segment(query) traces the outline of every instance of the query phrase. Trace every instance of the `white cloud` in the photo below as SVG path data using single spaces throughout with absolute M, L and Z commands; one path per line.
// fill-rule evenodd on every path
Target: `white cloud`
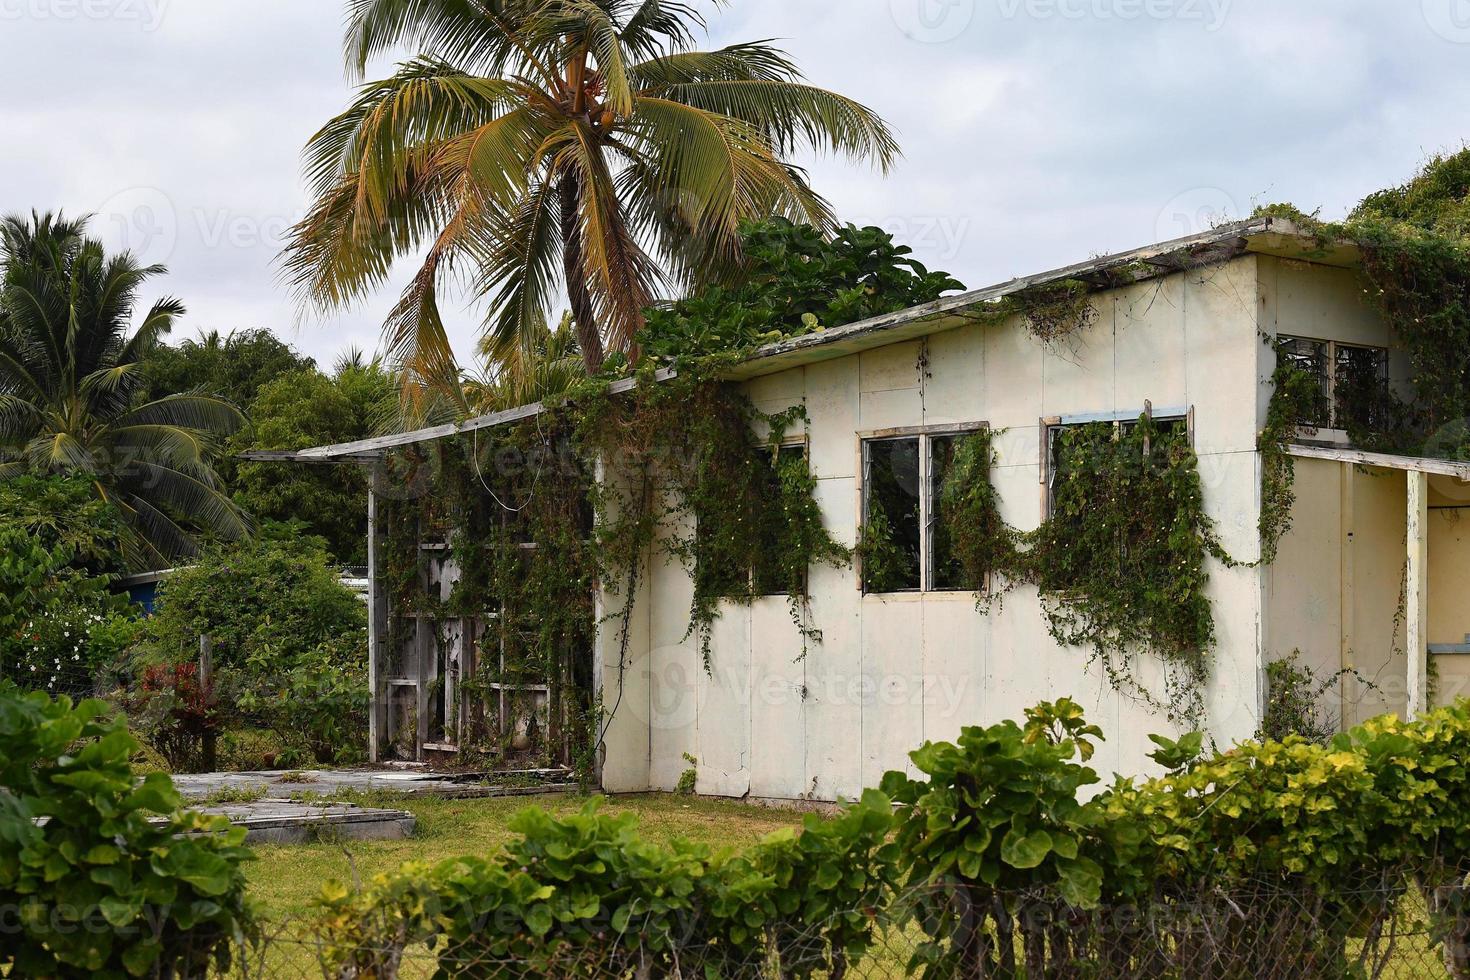
M 1226 207 L 1242 214 L 1261 201 L 1289 200 L 1339 216 L 1367 191 L 1405 179 L 1428 152 L 1457 147 L 1470 133 L 1470 107 L 1453 99 L 1470 46 L 1449 0 L 1386 4 L 1373 0 L 898 0 L 745 0 L 711 16 L 711 43 L 775 36 L 797 57 L 813 82 L 842 90 L 879 110 L 899 129 L 906 156 L 888 179 L 829 160 L 809 161 L 819 186 L 850 219 L 884 224 L 912 239 L 921 258 L 976 285 L 1148 241 L 1199 213 Z M 326 363 L 347 346 L 373 347 L 391 290 L 358 310 L 302 326 L 275 264 L 281 230 L 307 206 L 298 152 L 313 130 L 351 98 L 340 57 L 343 6 L 338 0 L 0 0 L 0 134 L 0 210 L 112 208 L 95 230 L 166 258 L 172 273 L 158 289 L 181 296 L 190 308 L 189 328 L 269 327 Z M 459 350 L 469 353 L 478 317 L 468 312 L 453 317 Z

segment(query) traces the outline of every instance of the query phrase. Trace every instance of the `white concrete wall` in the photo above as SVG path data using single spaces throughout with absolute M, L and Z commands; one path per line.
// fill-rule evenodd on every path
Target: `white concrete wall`
M 814 623 L 826 636 L 804 659 L 784 599 L 762 599 L 749 608 L 728 604 L 715 630 L 712 676 L 704 675 L 695 643 L 684 640 L 691 587 L 682 569 L 655 558 L 640 596 L 620 703 L 615 630 L 603 629 L 604 697 L 608 709 L 619 703 L 610 729 L 602 779 L 609 791 L 671 790 L 688 767 L 684 753 L 697 757 L 700 793 L 777 798 L 850 799 L 891 769 L 908 766 L 907 753 L 926 740 L 953 739 L 962 727 L 1020 718 L 1026 706 L 1063 696 L 1076 698 L 1108 735 L 1093 763 L 1101 773 L 1145 771 L 1149 732 L 1172 733 L 1166 720 L 1116 693 L 1081 649 L 1061 648 L 1048 635 L 1035 589 L 1017 589 L 989 614 L 977 611 L 973 594 L 863 596 L 853 569 L 816 568 L 811 575 Z M 1260 335 L 1256 257 L 1249 257 L 1096 295 L 1097 323 L 1059 350 L 1045 349 L 1017 323 L 963 328 L 754 380 L 748 394 L 766 412 L 804 401 L 810 417 L 810 457 L 828 528 L 849 546 L 857 536 L 859 433 L 893 427 L 983 421 L 1002 431 L 994 476 L 1008 521 L 1026 530 L 1041 522 L 1040 420 L 1045 417 L 1098 412 L 1141 412 L 1147 399 L 1158 409 L 1192 406 L 1208 509 L 1229 552 L 1246 563 L 1256 559 L 1259 482 L 1255 446 L 1262 370 L 1270 376 Z M 1210 590 L 1219 637 L 1207 699 L 1211 731 L 1221 743 L 1249 735 L 1256 726 L 1263 589 L 1256 569 L 1212 566 Z M 1157 677 L 1157 665 L 1140 662 L 1137 674 Z
M 1294 467 L 1296 496 L 1292 529 L 1282 542 L 1278 561 L 1264 573 L 1267 615 L 1262 647 L 1267 661 L 1299 652 L 1303 661 L 1324 676 L 1349 667 L 1371 683 L 1371 687 L 1347 676 L 1337 686 L 1339 716 L 1348 726 L 1384 712 L 1403 712 L 1407 693 L 1407 666 L 1400 601 L 1406 557 L 1406 483 L 1403 471 L 1368 470 L 1323 460 L 1297 460 Z M 1282 259 L 1260 259 L 1260 296 L 1263 332 L 1269 337 L 1284 334 L 1384 347 L 1390 350 L 1390 379 L 1398 394 L 1411 396 L 1409 359 L 1393 332 L 1366 295 L 1356 272 Z M 1432 521 L 1430 555 L 1440 557 L 1443 571 L 1430 566 L 1430 603 L 1459 603 L 1441 585 L 1449 586 L 1454 555 L 1441 545 L 1441 522 Z M 1440 617 L 1444 627 L 1453 631 L 1460 621 L 1445 605 Z M 1263 344 L 1263 376 L 1268 378 L 1275 359 Z M 1262 391 L 1261 416 L 1272 389 L 1265 383 Z

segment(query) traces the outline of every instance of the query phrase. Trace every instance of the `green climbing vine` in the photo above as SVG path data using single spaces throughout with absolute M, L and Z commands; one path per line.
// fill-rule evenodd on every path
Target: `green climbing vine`
M 1295 498 L 1293 459 L 1287 449 L 1299 428 L 1323 417 L 1325 396 L 1318 378 L 1286 357 L 1278 356 L 1272 378 L 1273 392 L 1268 406 L 1265 423 L 1257 440 L 1262 469 L 1261 505 L 1259 519 L 1259 534 L 1261 545 L 1260 564 L 1271 565 L 1277 557 L 1280 541 L 1290 529 Z
M 461 742 L 474 747 L 488 738 L 483 720 L 508 700 L 493 750 L 508 753 L 527 725 L 545 724 L 543 750 L 590 768 L 599 731 L 592 656 L 598 625 L 593 598 L 600 586 L 614 608 L 606 615 L 625 640 L 641 567 L 661 554 L 684 565 L 694 585 L 688 630 L 710 670 L 711 632 L 725 602 L 750 603 L 762 595 L 786 595 L 804 654 L 822 635 L 812 622 L 807 577 L 814 564 L 845 565 L 852 555 L 825 531 L 804 449 L 786 438 L 806 418 L 802 406 L 774 415 L 759 413 L 739 389 L 692 368 L 677 378 L 612 395 L 605 381 L 590 382 L 540 415 L 514 424 L 460 435 L 396 454 L 388 465 L 393 485 L 419 488 L 411 499 L 383 501 L 384 579 L 390 599 L 390 649 L 402 651 L 412 638 L 416 616 L 439 623 L 441 649 L 445 619 L 477 624 L 478 663 L 465 663 L 454 712 L 467 700 L 472 726 Z M 425 545 L 443 544 L 459 575 L 446 598 L 429 578 Z M 545 686 L 544 710 L 525 691 Z
M 1208 654 L 1217 640 L 1207 590 L 1209 557 L 1234 564 L 1221 545 L 1205 507 L 1196 458 L 1184 423 L 1159 423 L 1145 414 L 1133 426 L 1096 423 L 1065 429 L 1060 433 L 1051 513 L 1034 535 L 1030 558 L 1053 637 L 1064 644 L 1089 647 L 1116 688 L 1130 692 L 1184 724 L 1197 726 L 1203 715 L 1203 691 L 1208 675 Z M 1138 680 L 1130 661 L 1137 653 L 1153 654 L 1166 664 L 1162 701 Z
M 1001 515 L 999 495 L 989 477 L 996 460 L 993 430 L 981 429 L 959 440 L 939 492 L 940 527 L 944 529 L 945 540 L 938 552 L 945 555 L 953 567 L 952 580 L 965 589 L 975 591 L 982 608 L 1005 591 L 1006 587 L 1030 578 L 1025 536 L 1008 525 Z
M 982 610 L 1008 589 L 1025 582 L 1039 588 L 1050 635 L 1061 644 L 1088 648 L 1114 687 L 1186 725 L 1199 725 L 1203 715 L 1203 692 L 1216 633 L 1208 594 L 1208 558 L 1235 565 L 1221 545 L 1206 509 L 1196 458 L 1183 422 L 1158 422 L 1146 414 L 1134 422 L 1101 422 L 1066 428 L 1058 434 L 1051 511 L 1035 532 L 1021 532 L 1004 522 L 990 474 L 996 460 L 992 432 L 979 431 L 961 439 L 939 492 L 940 513 L 960 586 L 977 592 L 977 603 Z M 1166 665 L 1163 692 L 1155 692 L 1139 679 L 1132 665 L 1139 654 L 1154 655 Z
M 579 438 L 588 453 L 609 462 L 615 472 L 597 488 L 601 554 L 610 579 L 631 567 L 653 548 L 682 563 L 694 585 L 687 636 L 696 638 L 706 670 L 710 668 L 711 631 L 724 602 L 749 604 L 762 595 L 786 595 L 801 642 L 801 656 L 822 634 L 811 622 L 807 576 L 814 565 L 846 566 L 852 555 L 825 530 L 804 448 L 787 444 L 786 435 L 807 418 L 801 405 L 773 416 L 758 412 L 737 386 L 715 380 L 714 373 L 689 370 L 662 384 L 642 384 L 627 396 L 611 397 L 604 392 L 579 406 Z M 661 526 L 675 529 L 662 537 L 654 532 Z

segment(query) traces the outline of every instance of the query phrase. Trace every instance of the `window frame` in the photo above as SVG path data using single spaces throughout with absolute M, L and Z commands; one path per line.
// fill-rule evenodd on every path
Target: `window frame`
M 990 423 L 982 420 L 861 431 L 857 433 L 856 478 L 856 539 L 860 541 L 866 524 L 868 504 L 868 445 L 875 443 L 914 439 L 918 441 L 919 520 L 920 546 L 919 565 L 920 579 L 919 588 L 890 592 L 872 592 L 867 589 L 861 555 L 855 555 L 856 587 L 861 595 L 882 597 L 974 594 L 974 590 L 933 587 L 934 565 L 933 530 L 936 510 L 932 477 L 932 439 L 940 437 L 963 436 L 991 429 Z
M 1282 356 L 1278 348 L 1285 341 L 1295 341 L 1323 345 L 1326 372 L 1325 391 L 1328 418 L 1325 426 L 1313 426 L 1302 424 L 1298 427 L 1345 434 L 1346 430 L 1342 425 L 1337 395 L 1339 366 L 1339 352 L 1344 349 L 1372 351 L 1382 354 L 1382 383 L 1385 391 L 1391 391 L 1392 350 L 1387 346 L 1335 340 L 1290 333 L 1278 333 L 1272 346 L 1273 352 L 1278 359 Z
M 1192 449 L 1195 445 L 1195 406 L 1155 409 L 1147 399 L 1139 410 L 1090 413 L 1044 417 L 1039 421 L 1039 479 L 1043 522 L 1054 514 L 1055 496 L 1054 436 L 1062 429 L 1100 423 L 1111 423 L 1116 434 L 1124 425 L 1137 423 L 1140 416 L 1147 415 L 1159 422 L 1184 422 L 1186 429 L 1186 438 Z

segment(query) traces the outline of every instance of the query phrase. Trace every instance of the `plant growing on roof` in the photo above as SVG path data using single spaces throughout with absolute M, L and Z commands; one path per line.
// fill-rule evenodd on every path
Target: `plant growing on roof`
M 638 338 L 640 347 L 653 361 L 683 365 L 698 357 L 733 352 L 748 353 L 766 343 L 836 327 L 927 303 L 964 286 L 947 273 L 931 270 L 911 257 L 912 249 L 894 243 L 892 235 L 876 227 L 842 226 L 829 240 L 819 229 L 779 217 L 742 223 L 740 230 L 744 259 L 735 284 L 717 284 L 667 306 L 648 309 L 646 326 Z
M 500 349 L 545 319 L 557 277 L 564 281 L 585 364 L 595 373 L 609 351 L 628 352 L 665 280 L 695 286 L 719 280 L 739 267 L 741 220 L 777 214 L 831 229 L 831 211 L 789 161 L 795 151 L 808 146 L 888 167 L 899 150 L 886 124 L 867 108 L 838 94 L 805 84 L 790 57 L 763 41 L 698 52 L 694 34 L 704 21 L 690 4 L 663 0 L 521 0 L 489 8 L 442 0 L 357 0 L 349 6 L 348 68 L 360 76 L 374 56 L 404 46 L 419 53 L 389 78 L 365 85 L 356 102 L 314 136 L 305 152 L 316 201 L 294 234 L 287 261 L 297 288 L 317 303 L 333 307 L 358 298 L 385 280 L 393 260 L 430 240 L 421 268 L 385 327 L 389 347 L 417 377 L 435 380 L 459 397 L 456 371 L 438 308 L 437 289 L 456 261 L 473 264 L 472 289 L 491 303 L 486 330 Z

